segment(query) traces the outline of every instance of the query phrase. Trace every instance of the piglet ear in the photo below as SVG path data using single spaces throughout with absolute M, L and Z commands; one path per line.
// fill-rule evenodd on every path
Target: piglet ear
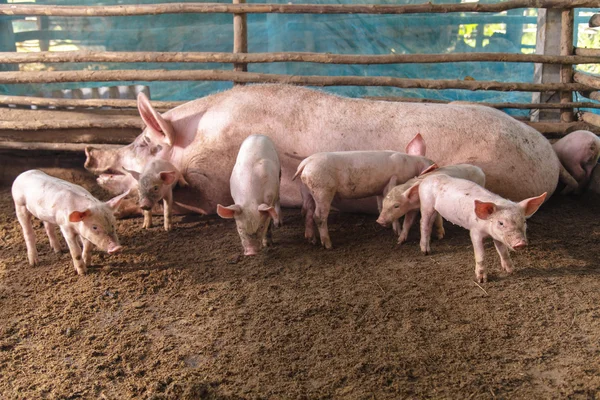
M 238 205 L 234 205 L 236 204 L 226 207 L 223 206 L 219 204 L 217 206 L 217 214 L 221 217 L 226 219 L 230 219 L 235 217 L 235 214 L 240 212 L 242 208 Z
M 258 211 L 262 213 L 268 213 L 270 217 L 274 220 L 276 225 L 279 225 L 279 222 L 277 213 L 274 207 L 272 206 L 268 206 L 267 204 L 263 203 L 258 206 Z
M 411 203 L 418 202 L 420 198 L 419 195 L 419 190 L 420 182 L 418 182 L 404 192 L 404 194 L 406 197 Z
M 156 111 L 152 106 L 147 96 L 142 91 L 138 95 L 138 110 L 142 119 L 154 136 L 158 136 L 158 140 L 170 146 L 174 145 L 175 133 L 171 122 L 164 119 L 161 114 Z
M 159 173 L 160 178 L 163 182 L 164 184 L 169 185 L 173 184 L 175 182 L 176 178 L 176 171 L 163 171 Z
M 436 170 L 440 168 L 439 167 L 436 163 L 434 163 L 422 171 L 419 176 L 421 176 Z
M 484 220 L 488 219 L 496 210 L 496 206 L 494 203 L 490 202 L 482 202 L 478 200 L 474 200 L 475 209 L 475 213 L 477 217 L 478 218 Z
M 107 201 L 106 203 L 113 211 L 117 210 L 122 200 L 128 195 L 129 195 L 131 188 L 124 193 L 113 198 Z
M 139 181 L 140 177 L 140 173 L 136 171 L 130 170 L 127 169 L 123 167 L 123 169 L 131 175 L 137 181 Z
M 547 192 L 545 192 L 539 196 L 526 199 L 520 202 L 519 205 L 524 211 L 526 219 L 533 215 L 539 208 L 543 203 L 547 195 Z
M 412 155 L 421 156 L 425 156 L 426 151 L 426 147 L 425 142 L 420 133 L 418 133 L 407 145 L 405 150 L 407 154 Z
M 88 209 L 82 212 L 76 211 L 71 212 L 69 216 L 69 221 L 72 222 L 79 222 L 92 215 L 92 211 Z

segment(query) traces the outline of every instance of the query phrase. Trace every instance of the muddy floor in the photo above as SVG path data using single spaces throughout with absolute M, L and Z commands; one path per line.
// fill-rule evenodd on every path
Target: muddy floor
M 15 218 L 9 190 L 0 189 L 0 399 L 82 398 L 99 399 L 296 398 L 428 398 L 485 399 L 600 398 L 600 200 L 596 197 L 551 199 L 529 222 L 530 247 L 512 256 L 517 270 L 511 277 L 500 271 L 499 259 L 490 241 L 485 246 L 491 281 L 479 287 L 474 281 L 473 254 L 467 230 L 447 225 L 447 238 L 432 243 L 433 255 L 421 256 L 414 228 L 407 244 L 397 247 L 392 232 L 379 227 L 369 215 L 333 214 L 329 220 L 335 249 L 329 251 L 304 243 L 300 210 L 285 210 L 285 225 L 274 233 L 276 245 L 257 257 L 243 259 L 234 223 L 214 217 L 175 217 L 175 230 L 167 233 L 158 225 L 144 232 L 139 218 L 119 221 L 119 234 L 125 251 L 111 256 L 95 251 L 89 275 L 77 277 L 67 253 L 53 254 L 40 222 L 35 222 L 41 266 L 29 267 L 20 228 Z

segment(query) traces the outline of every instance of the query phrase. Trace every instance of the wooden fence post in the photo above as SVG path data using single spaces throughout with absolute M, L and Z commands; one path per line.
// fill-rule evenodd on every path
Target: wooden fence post
M 248 53 L 247 30 L 247 15 L 244 13 L 240 14 L 234 14 L 233 19 L 233 30 L 234 38 L 233 49 L 233 53 Z M 234 71 L 240 71 L 244 72 L 248 70 L 248 67 L 246 63 L 234 63 Z M 233 4 L 241 4 L 246 2 L 246 0 L 233 0 Z M 234 82 L 235 85 L 242 85 L 245 83 Z
M 574 48 L 573 44 L 574 36 L 574 9 L 563 10 L 561 16 L 561 31 L 560 54 L 563 55 L 573 55 Z M 560 73 L 561 83 L 569 83 L 573 82 L 573 65 L 561 65 Z M 567 109 L 561 109 L 561 122 L 571 122 L 575 119 L 574 116 L 573 109 L 565 108 Z M 572 92 L 566 91 L 562 91 L 560 94 L 560 103 L 567 103 L 572 102 L 573 96 Z

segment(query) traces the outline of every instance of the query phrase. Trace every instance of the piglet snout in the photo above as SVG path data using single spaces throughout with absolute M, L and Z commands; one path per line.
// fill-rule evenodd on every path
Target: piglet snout
M 513 245 L 513 247 L 516 251 L 517 250 L 521 249 L 527 246 L 527 241 L 523 240 L 522 240 Z
M 118 244 L 114 243 L 111 242 L 108 247 L 107 253 L 112 254 L 121 250 L 122 250 L 122 246 Z
M 380 218 L 378 218 L 376 222 L 381 225 L 381 226 L 386 227 L 389 225 L 387 221 L 383 220 L 380 216 Z

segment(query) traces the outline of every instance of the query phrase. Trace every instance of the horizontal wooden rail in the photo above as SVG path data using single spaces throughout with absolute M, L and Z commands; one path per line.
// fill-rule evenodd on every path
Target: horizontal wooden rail
M 245 83 L 276 83 L 318 86 L 386 86 L 402 88 L 448 89 L 511 91 L 540 92 L 563 90 L 578 91 L 589 91 L 590 87 L 580 83 L 550 83 L 542 84 L 488 81 L 442 80 L 418 79 L 373 76 L 369 77 L 361 76 L 306 76 L 275 74 L 266 74 L 234 71 L 212 70 L 179 70 L 175 71 L 159 70 L 112 70 L 110 71 L 80 71 L 0 72 L 0 84 L 41 83 L 80 82 L 135 81 L 227 81 Z
M 121 145 L 101 144 L 79 143 L 59 143 L 37 142 L 26 142 L 4 141 L 0 141 L 0 150 L 31 150 L 54 151 L 83 152 L 87 146 L 91 146 L 102 149 L 117 148 L 122 147 Z
M 575 54 L 581 56 L 586 56 L 593 57 L 600 56 L 600 49 L 590 48 L 575 48 Z
M 168 14 L 199 13 L 228 13 L 232 14 L 253 13 L 319 14 L 403 14 L 426 13 L 471 12 L 499 12 L 522 8 L 557 8 L 561 9 L 582 8 L 600 8 L 600 0 L 508 0 L 508 1 L 491 4 L 472 3 L 450 4 L 435 4 L 377 5 L 366 4 L 360 5 L 338 4 L 231 4 L 209 3 L 177 3 L 138 5 L 69 6 L 46 5 L 0 4 L 0 15 L 77 16 L 91 17 L 96 16 L 122 16 Z
M 589 74 L 580 72 L 577 72 L 573 74 L 573 80 L 578 83 L 583 84 L 591 88 L 591 89 L 600 90 L 600 76 L 594 75 Z
M 441 54 L 384 54 L 380 55 L 338 54 L 302 52 L 254 53 L 196 52 L 97 52 L 85 51 L 63 52 L 39 52 L 33 53 L 11 52 L 0 53 L 0 63 L 72 63 L 95 62 L 136 63 L 262 63 L 285 62 L 302 62 L 332 64 L 384 64 L 417 63 L 468 62 L 508 62 L 558 64 L 591 64 L 600 63 L 600 50 L 596 50 L 595 54 L 569 56 L 505 53 L 463 53 Z
M 50 129 L 54 130 L 59 129 L 81 129 L 100 128 L 104 129 L 127 128 L 138 128 L 140 129 L 144 127 L 144 124 L 140 117 L 112 119 L 108 117 L 104 120 L 54 120 L 38 121 L 32 120 L 10 121 L 0 121 L 0 130 L 43 130 Z

